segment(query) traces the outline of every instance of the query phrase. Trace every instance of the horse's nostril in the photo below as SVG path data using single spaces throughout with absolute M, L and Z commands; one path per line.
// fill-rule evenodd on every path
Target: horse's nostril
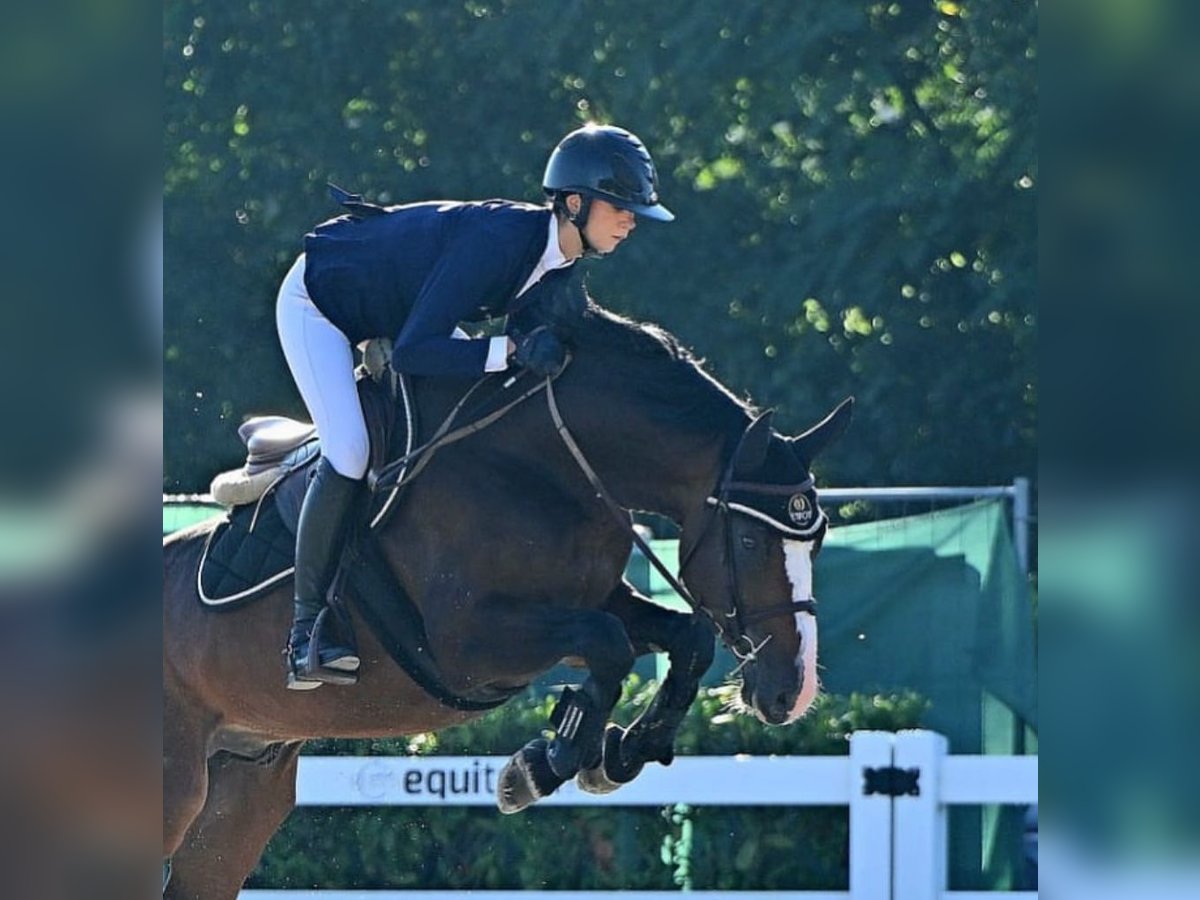
M 759 711 L 760 717 L 769 724 L 780 724 L 788 720 L 794 700 L 794 695 L 784 689 L 773 695 L 756 695 L 755 701 L 765 701 L 761 703 L 755 702 L 755 708 Z
M 792 707 L 794 699 L 794 695 L 787 691 L 781 691 L 775 698 L 774 705 L 774 709 L 781 714 L 785 716 L 789 713 Z

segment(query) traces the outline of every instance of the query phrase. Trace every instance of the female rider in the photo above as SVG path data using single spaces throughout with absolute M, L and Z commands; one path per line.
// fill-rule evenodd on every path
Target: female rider
M 277 328 L 288 365 L 321 439 L 322 457 L 303 502 L 297 532 L 293 621 L 287 646 L 287 688 L 298 690 L 355 682 L 360 661 L 352 649 L 340 645 L 330 629 L 313 630 L 338 566 L 348 526 L 368 466 L 368 436 L 354 378 L 354 346 L 372 337 L 394 338 L 392 365 L 396 372 L 430 376 L 479 376 L 517 366 L 543 377 L 560 369 L 565 351 L 553 333 L 543 328 L 527 336 L 468 339 L 453 336 L 459 323 L 508 314 L 519 297 L 550 272 L 573 265 L 582 256 L 607 256 L 634 231 L 636 215 L 667 222 L 674 216 L 658 202 L 656 167 L 642 142 L 634 134 L 615 126 L 588 125 L 567 134 L 551 153 L 542 182 L 550 203 L 538 206 L 503 200 L 472 202 L 435 201 L 382 208 L 347 195 L 341 200 L 350 212 L 319 225 L 304 238 L 304 250 L 282 282 L 277 301 Z

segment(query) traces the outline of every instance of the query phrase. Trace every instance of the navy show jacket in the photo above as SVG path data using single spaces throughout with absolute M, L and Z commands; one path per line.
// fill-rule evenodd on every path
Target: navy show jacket
M 393 363 L 395 370 L 414 374 L 475 376 L 483 373 L 489 348 L 487 340 L 457 340 L 449 337 L 458 323 L 506 314 L 546 248 L 551 210 L 547 207 L 502 200 L 470 202 L 436 201 L 388 207 L 365 217 L 343 215 L 320 224 L 305 236 L 305 285 L 314 304 L 354 344 L 373 337 L 394 338 Z

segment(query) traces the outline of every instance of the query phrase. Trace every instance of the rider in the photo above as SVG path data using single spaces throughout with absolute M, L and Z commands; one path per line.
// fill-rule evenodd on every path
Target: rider
M 641 140 L 619 127 L 589 124 L 566 135 L 551 153 L 542 183 L 549 200 L 543 207 L 498 199 L 478 202 L 435 201 L 382 208 L 345 194 L 341 199 L 349 213 L 320 224 L 305 236 L 304 249 L 282 283 L 277 301 L 277 325 L 286 360 L 322 441 L 322 457 L 302 505 L 296 540 L 294 618 L 287 647 L 288 689 L 305 690 L 327 683 L 354 683 L 360 659 L 322 627 L 314 648 L 311 636 L 336 570 L 368 464 L 368 435 L 355 385 L 353 346 L 373 337 L 394 337 L 392 365 L 396 372 L 430 376 L 479 376 L 517 366 L 541 376 L 559 371 L 565 351 L 551 330 L 535 330 L 526 336 L 461 339 L 458 323 L 508 314 L 517 299 L 552 270 L 569 267 L 582 256 L 606 256 L 634 231 L 635 214 L 666 222 L 675 217 L 658 202 L 656 167 Z

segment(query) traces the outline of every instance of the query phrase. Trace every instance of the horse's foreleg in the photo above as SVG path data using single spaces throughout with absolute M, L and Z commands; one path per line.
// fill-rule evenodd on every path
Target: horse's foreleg
M 659 691 L 648 708 L 632 723 L 621 740 L 621 758 L 627 766 L 636 765 L 639 770 L 643 762 L 652 761 L 670 764 L 674 757 L 674 740 L 679 727 L 697 695 L 700 680 L 711 664 L 714 656 L 714 640 L 710 625 L 698 616 L 692 615 L 678 625 L 678 640 L 667 649 L 670 669 Z
M 623 620 L 638 650 L 666 650 L 670 664 L 669 672 L 649 707 L 624 731 L 613 724 L 604 738 L 604 764 L 587 768 L 579 777 L 580 788 L 596 793 L 606 793 L 633 779 L 647 762 L 656 761 L 668 766 L 674 757 L 674 743 L 678 729 L 697 694 L 700 680 L 711 664 L 714 653 L 714 639 L 710 626 L 698 616 L 672 612 L 652 603 L 640 595 L 627 583 L 611 597 L 609 609 Z
M 602 611 L 543 611 L 535 620 L 505 633 L 521 635 L 519 642 L 531 656 L 540 653 L 552 657 L 539 662 L 550 665 L 562 658 L 577 657 L 585 663 L 590 675 L 579 690 L 566 692 L 551 717 L 556 733 L 552 740 L 536 739 L 517 752 L 501 773 L 497 801 L 501 812 L 515 813 L 557 789 L 581 769 L 595 766 L 601 758 L 604 727 L 620 695 L 622 683 L 633 667 L 634 650 L 619 618 Z
M 254 868 L 271 837 L 294 807 L 297 764 L 301 742 L 272 746 L 262 759 L 253 761 L 224 752 L 219 753 L 209 761 L 209 787 L 207 803 L 172 861 L 171 876 L 163 897 L 178 900 L 235 900 L 246 878 Z

